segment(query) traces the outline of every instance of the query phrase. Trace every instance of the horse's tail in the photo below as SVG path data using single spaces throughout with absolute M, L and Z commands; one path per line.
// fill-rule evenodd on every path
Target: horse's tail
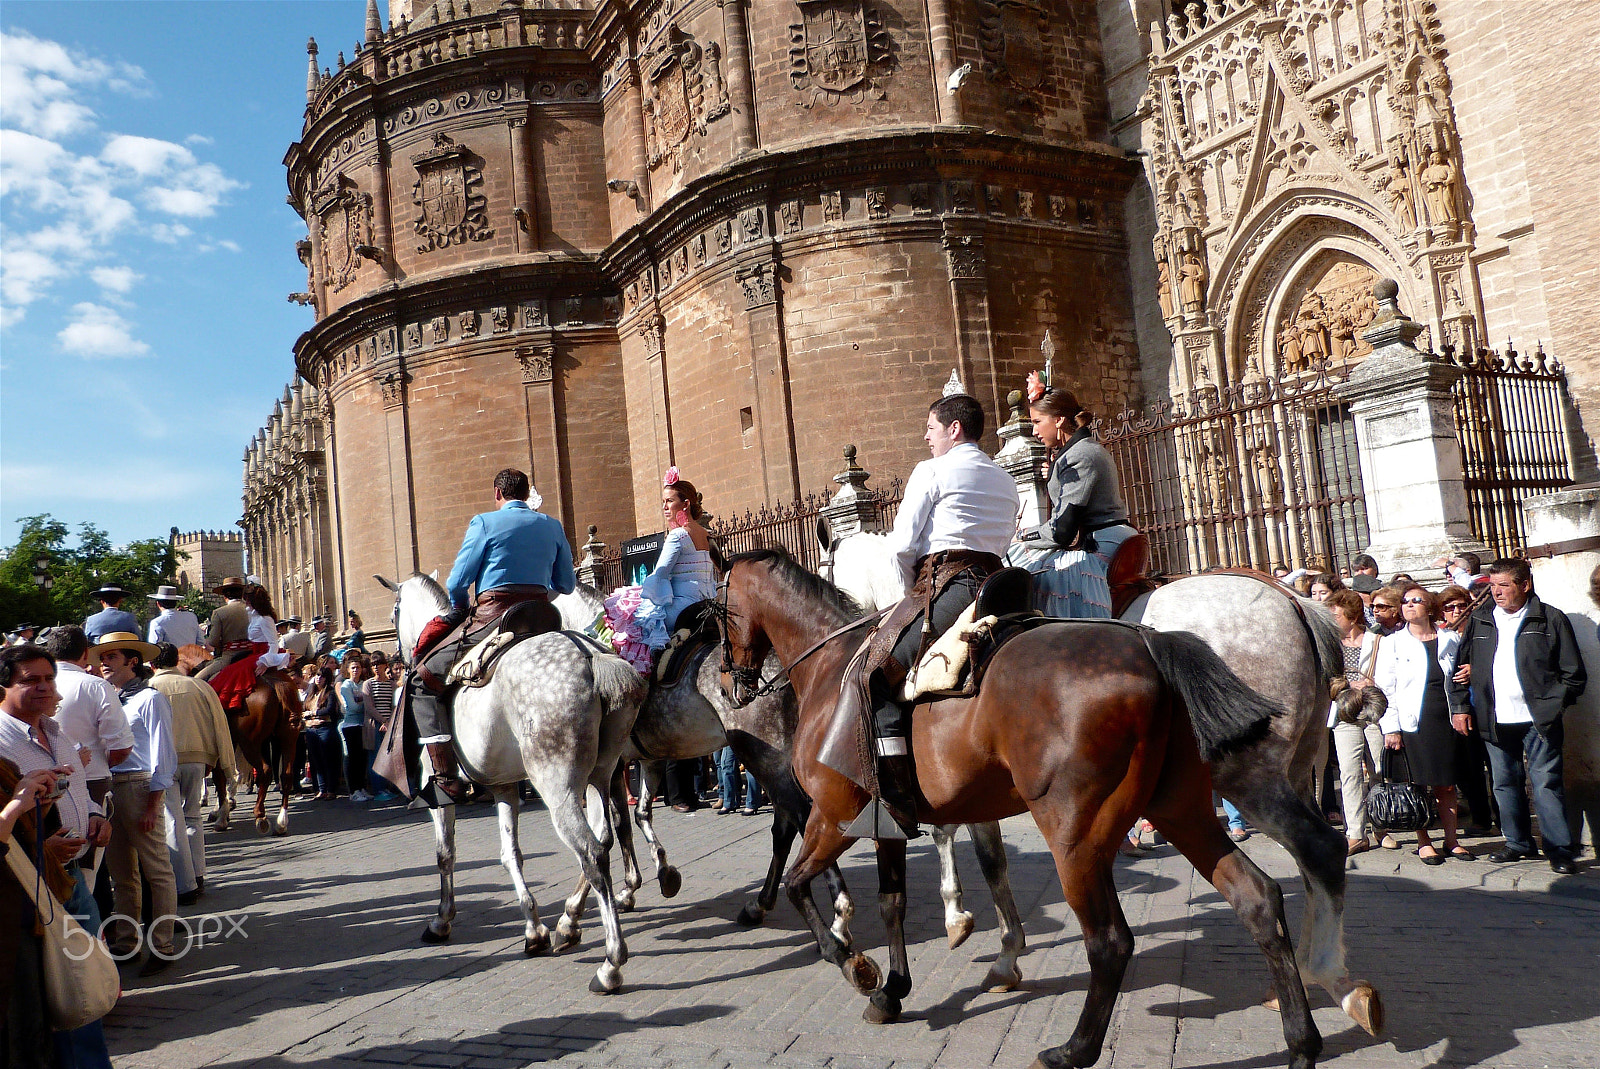
M 1210 764 L 1227 753 L 1255 744 L 1267 735 L 1272 718 L 1283 713 L 1281 706 L 1255 691 L 1230 669 L 1203 639 L 1187 631 L 1164 632 L 1146 631 L 1145 642 L 1165 682 L 1176 692 L 1188 709 L 1189 720 L 1203 759 Z
M 1299 599 L 1299 605 L 1304 610 L 1301 616 L 1305 623 L 1320 663 L 1322 674 L 1319 685 L 1340 674 L 1343 664 L 1343 654 L 1340 628 L 1324 604 L 1310 599 Z
M 621 657 L 596 651 L 591 655 L 591 669 L 595 691 L 599 695 L 605 712 L 609 714 L 642 702 L 648 690 L 648 683 L 630 664 Z

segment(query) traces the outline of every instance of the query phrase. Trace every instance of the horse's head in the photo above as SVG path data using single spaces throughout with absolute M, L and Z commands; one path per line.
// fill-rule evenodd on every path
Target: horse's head
M 794 659 L 826 633 L 860 615 L 849 597 L 800 565 L 782 548 L 767 548 L 739 554 L 730 559 L 718 607 L 723 637 L 723 669 L 733 679 L 735 700 L 741 705 L 772 689 L 772 682 L 762 682 L 761 669 L 770 654 L 775 654 L 792 668 Z
M 761 601 L 759 590 L 764 569 L 761 563 L 741 555 L 730 561 L 719 600 L 715 603 L 722 634 L 723 659 L 722 670 L 731 678 L 734 702 L 741 707 L 754 700 L 760 687 L 760 669 L 773 649 L 760 617 Z
M 437 573 L 423 574 L 419 572 L 397 584 L 379 575 L 373 575 L 374 579 L 396 596 L 391 619 L 398 639 L 398 653 L 402 660 L 406 660 L 425 627 L 431 620 L 448 611 L 450 607 L 448 595 L 437 580 Z

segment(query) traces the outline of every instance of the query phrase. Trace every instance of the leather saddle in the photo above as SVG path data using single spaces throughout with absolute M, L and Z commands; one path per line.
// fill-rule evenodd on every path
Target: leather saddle
M 673 634 L 658 656 L 652 678 L 653 685 L 666 688 L 676 687 L 681 680 L 687 666 L 695 659 L 693 655 L 708 645 L 720 644 L 721 637 L 718 629 L 715 602 L 708 599 L 693 604 L 683 610 L 675 622 Z
M 1111 595 L 1113 616 L 1119 619 L 1137 597 L 1156 589 L 1166 582 L 1163 578 L 1149 574 L 1151 555 L 1149 539 L 1142 533 L 1137 533 L 1120 543 L 1108 567 L 1107 580 Z
M 473 687 L 485 687 L 492 679 L 495 666 L 508 650 L 523 640 L 538 635 L 560 630 L 562 622 L 559 610 L 547 601 L 535 600 L 517 603 L 505 612 L 490 633 L 476 644 L 452 666 L 446 677 L 446 684 Z

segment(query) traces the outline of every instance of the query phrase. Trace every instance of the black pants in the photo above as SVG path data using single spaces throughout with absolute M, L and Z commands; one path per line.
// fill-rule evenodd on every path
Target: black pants
M 903 682 L 903 673 L 896 672 L 893 680 L 886 678 L 882 669 L 874 672 L 868 686 L 874 713 L 875 736 L 879 738 L 905 738 L 910 732 L 910 708 L 898 700 Z M 929 642 L 934 641 L 947 630 L 976 599 L 981 579 L 972 572 L 966 572 L 951 581 L 932 603 L 931 611 L 931 635 L 927 636 Z M 924 614 L 920 613 L 904 629 L 893 647 L 892 656 L 899 665 L 908 670 L 914 667 L 923 650 L 924 637 Z
M 367 758 L 362 735 L 363 729 L 359 726 L 346 726 L 340 728 L 343 741 L 343 752 L 345 779 L 348 788 L 351 793 L 366 787 Z
M 450 709 L 440 696 L 433 693 L 424 686 L 420 673 L 410 672 L 407 677 L 409 703 L 417 729 L 417 739 L 423 740 L 453 736 L 453 723 Z M 451 667 L 460 656 L 483 638 L 498 624 L 498 620 L 490 624 L 437 647 L 424 659 L 423 664 L 434 676 L 443 682 Z

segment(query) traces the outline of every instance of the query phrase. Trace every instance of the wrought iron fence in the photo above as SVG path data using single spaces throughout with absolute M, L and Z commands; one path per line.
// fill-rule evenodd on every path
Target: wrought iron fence
M 1229 387 L 1202 386 L 1184 397 L 1099 421 L 1095 429 L 1117 463 L 1131 521 L 1150 538 L 1153 568 L 1168 574 L 1194 573 L 1216 566 L 1327 567 L 1365 549 L 1368 531 L 1354 424 L 1334 389 L 1346 376 L 1348 367 L 1322 365 L 1303 375 L 1276 381 L 1254 374 Z
M 1465 487 L 1473 532 L 1500 557 L 1519 551 L 1527 540 L 1520 501 L 1529 495 L 1552 492 L 1573 483 L 1567 416 L 1570 408 L 1564 369 L 1538 346 L 1532 357 L 1519 353 L 1509 344 L 1503 353 L 1483 348 L 1471 353 L 1459 352 L 1451 345 L 1443 345 L 1440 358 L 1459 366 L 1463 373 L 1453 389 L 1455 424 L 1462 447 Z

